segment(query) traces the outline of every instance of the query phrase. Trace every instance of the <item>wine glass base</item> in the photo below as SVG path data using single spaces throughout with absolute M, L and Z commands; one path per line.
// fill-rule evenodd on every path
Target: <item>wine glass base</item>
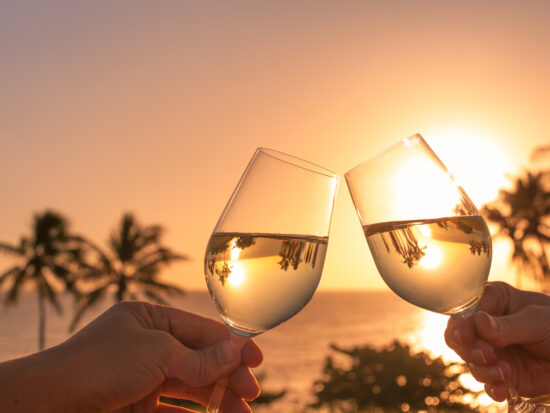
M 548 399 L 546 399 L 546 404 L 541 401 L 537 401 L 536 399 L 526 400 L 519 399 L 518 401 L 508 401 L 508 413 L 550 413 L 550 404 Z
M 454 310 L 452 314 L 448 314 L 454 317 L 463 318 L 461 319 L 466 319 L 470 317 L 477 311 L 477 307 L 479 300 L 480 297 L 476 297 L 475 299 L 458 308 Z
M 255 330 L 249 329 L 238 326 L 233 323 L 228 319 L 222 316 L 223 319 L 228 328 L 231 332 L 243 337 L 250 338 L 254 337 L 264 332 L 265 331 Z
M 509 398 L 507 399 L 508 411 L 510 413 L 550 413 L 550 395 L 544 395 L 525 400 L 519 396 L 517 392 L 513 386 L 509 383 L 507 383 L 507 387 L 509 392 Z

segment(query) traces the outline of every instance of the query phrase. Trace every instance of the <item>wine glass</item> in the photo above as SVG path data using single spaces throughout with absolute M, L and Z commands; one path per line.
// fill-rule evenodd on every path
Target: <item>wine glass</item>
M 319 283 L 325 258 L 338 180 L 338 176 L 322 167 L 284 153 L 264 148 L 258 148 L 250 161 L 212 233 L 206 251 L 204 265 L 207 286 L 221 317 L 232 332 L 245 337 L 252 337 L 271 329 L 298 313 L 311 299 Z M 210 413 L 218 413 L 226 383 L 221 379 L 215 387 L 206 411 Z
M 345 177 L 369 247 L 378 271 L 388 286 L 403 299 L 417 306 L 434 312 L 461 317 L 469 317 L 474 313 L 487 281 L 491 264 L 492 246 L 489 229 L 476 207 L 461 186 L 457 185 L 445 166 L 420 135 L 416 134 L 398 142 L 372 159 L 357 166 L 346 173 Z M 522 400 L 513 387 L 507 382 L 510 395 L 508 402 L 508 412 L 545 412 L 546 406 Z

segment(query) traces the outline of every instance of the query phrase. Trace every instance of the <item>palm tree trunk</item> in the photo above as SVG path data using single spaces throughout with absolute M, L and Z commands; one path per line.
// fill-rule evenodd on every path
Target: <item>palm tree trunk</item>
M 45 328 L 46 322 L 45 315 L 46 317 L 45 310 L 46 312 L 45 305 L 44 289 L 41 283 L 38 292 L 38 299 L 39 321 L 39 330 L 38 334 L 39 344 L 39 350 L 43 350 L 45 346 Z

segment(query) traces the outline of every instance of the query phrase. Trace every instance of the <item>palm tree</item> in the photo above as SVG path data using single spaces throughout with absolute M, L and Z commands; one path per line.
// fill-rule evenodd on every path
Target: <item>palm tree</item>
M 6 292 L 5 305 L 11 305 L 17 302 L 20 292 L 25 284 L 32 283 L 38 294 L 39 328 L 38 337 L 40 350 L 44 349 L 45 341 L 46 313 L 46 300 L 60 313 L 62 309 L 57 297 L 57 292 L 55 286 L 55 280 L 61 281 L 67 290 L 76 293 L 74 275 L 82 254 L 82 238 L 69 234 L 67 222 L 63 216 L 51 210 L 48 210 L 41 214 L 35 214 L 32 227 L 32 234 L 27 237 L 22 237 L 18 245 L 12 245 L 5 243 L 0 243 L 0 250 L 19 258 L 20 263 L 11 267 L 0 275 L 0 287 L 6 281 L 11 280 L 11 284 Z
M 549 171 L 528 172 L 521 176 L 517 177 L 512 190 L 501 190 L 496 201 L 484 207 L 482 211 L 489 221 L 497 225 L 498 229 L 497 236 L 504 236 L 511 240 L 513 248 L 512 255 L 512 261 L 518 267 L 517 282 L 520 287 L 520 273 L 528 274 L 538 281 L 544 290 L 548 290 L 550 286 L 550 268 L 547 250 L 550 243 L 550 227 L 549 223 L 550 207 L 550 193 L 548 183 Z
M 184 293 L 182 289 L 176 286 L 159 281 L 158 277 L 161 267 L 174 261 L 188 259 L 184 255 L 180 255 L 161 245 L 163 230 L 159 225 L 141 226 L 132 214 L 126 213 L 122 218 L 118 227 L 110 236 L 108 243 L 109 250 L 105 251 L 93 244 L 89 244 L 98 256 L 97 263 L 83 265 L 83 269 L 79 277 L 79 283 L 87 283 L 94 286 L 86 294 L 82 294 L 77 301 L 77 309 L 70 327 L 72 332 L 84 313 L 92 306 L 105 296 L 110 289 L 114 291 L 113 297 L 115 301 L 121 301 L 125 299 L 137 299 L 140 292 L 148 298 L 158 303 L 165 304 L 167 295 Z

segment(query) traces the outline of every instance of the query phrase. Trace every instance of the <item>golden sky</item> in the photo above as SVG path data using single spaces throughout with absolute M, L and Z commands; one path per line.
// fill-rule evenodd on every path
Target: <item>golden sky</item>
M 506 184 L 505 174 L 527 165 L 532 148 L 549 142 L 550 120 L 550 3 L 546 1 L 283 1 L 78 1 L 68 2 L 44 0 L 37 2 L 0 2 L 0 191 L 3 200 L 0 218 L 1 240 L 14 242 L 29 229 L 32 213 L 51 207 L 69 216 L 74 230 L 103 243 L 123 212 L 132 210 L 143 223 L 159 223 L 166 227 L 166 244 L 191 257 L 193 261 L 172 266 L 164 275 L 187 288 L 204 289 L 202 262 L 208 237 L 255 148 L 262 146 L 294 154 L 341 174 L 394 142 L 419 131 L 457 177 L 478 206 L 494 198 L 500 185 Z M 321 289 L 386 288 L 377 274 L 345 184 L 341 178 Z M 506 267 L 506 250 L 498 248 L 490 279 L 514 279 Z

